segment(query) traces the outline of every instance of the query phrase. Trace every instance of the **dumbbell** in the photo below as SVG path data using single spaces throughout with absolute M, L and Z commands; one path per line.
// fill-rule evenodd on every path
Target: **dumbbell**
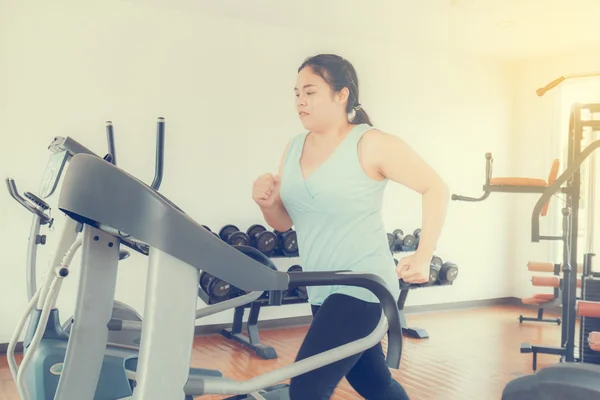
M 218 235 L 222 240 L 231 245 L 243 245 L 248 246 L 250 241 L 248 234 L 239 230 L 235 225 L 226 225 L 221 228 Z
M 421 228 L 417 228 L 413 233 L 413 235 L 415 238 L 415 248 L 418 248 L 420 240 L 421 232 Z
M 443 265 L 443 261 L 440 257 L 436 256 L 433 256 L 430 262 L 430 269 L 429 282 L 426 284 L 430 285 L 434 284 L 438 279 Z
M 296 296 L 302 298 L 308 298 L 307 294 L 307 290 L 306 286 L 298 286 L 296 287 L 290 287 L 287 292 L 287 295 L 292 296 Z M 287 272 L 302 272 L 303 270 L 301 266 L 299 265 L 294 265 L 289 268 Z
M 411 251 L 415 250 L 415 243 L 416 241 L 415 236 L 411 235 L 412 234 L 405 235 L 401 229 L 397 229 L 393 231 L 394 241 L 394 249 L 397 250 L 407 251 Z
M 389 246 L 391 252 L 395 251 L 394 250 L 395 237 L 393 234 L 389 233 L 387 233 L 388 246 Z
M 284 256 L 294 256 L 298 254 L 299 248 L 298 250 L 297 234 L 292 228 L 284 232 L 276 231 L 273 232 L 276 234 L 278 240 L 277 243 L 277 248 L 281 251 Z
M 211 230 L 207 225 L 200 225 L 203 227 L 208 231 L 212 233 L 216 236 L 219 237 L 219 235 Z
M 254 247 L 264 254 L 267 255 L 271 254 L 277 245 L 277 235 L 274 233 L 266 230 L 264 226 L 256 224 L 249 227 L 246 232 L 248 236 L 250 241 L 250 245 Z
M 206 294 L 208 294 L 208 284 L 213 276 L 210 274 L 206 272 L 202 272 L 200 275 L 199 284 L 200 290 L 201 288 Z
M 218 278 L 217 278 L 206 272 L 202 272 L 199 281 L 199 288 L 206 293 L 211 301 L 212 302 L 216 303 L 224 301 L 234 297 L 242 292 L 241 290 Z
M 221 302 L 232 298 L 241 291 L 230 284 L 218 278 L 213 277 L 210 281 L 208 285 L 208 296 L 216 302 Z
M 439 274 L 439 279 L 441 284 L 448 283 L 452 283 L 456 279 L 458 272 L 458 266 L 451 262 L 445 262 L 441 267 Z

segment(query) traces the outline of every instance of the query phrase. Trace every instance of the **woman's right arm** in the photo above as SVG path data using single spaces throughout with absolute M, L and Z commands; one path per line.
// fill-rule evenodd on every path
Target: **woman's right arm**
M 281 177 L 283 172 L 283 168 L 285 160 L 285 156 L 290 146 L 290 142 L 288 142 L 281 158 L 278 170 L 278 174 L 275 178 L 275 187 L 271 194 L 272 200 L 266 204 L 261 202 L 259 205 L 264 218 L 267 224 L 275 230 L 283 232 L 292 228 L 293 222 L 286 209 L 281 199 L 280 194 Z

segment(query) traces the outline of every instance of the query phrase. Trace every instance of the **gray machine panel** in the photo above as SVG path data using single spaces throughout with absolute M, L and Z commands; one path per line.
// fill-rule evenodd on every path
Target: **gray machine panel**
M 95 226 L 106 226 L 132 236 L 185 262 L 246 291 L 273 290 L 284 290 L 288 288 L 289 277 L 286 272 L 274 271 L 226 243 L 204 228 L 162 195 L 128 173 L 98 157 L 85 154 L 77 154 L 71 160 L 65 175 L 57 207 L 74 219 Z
M 39 194 L 42 199 L 45 199 L 49 197 L 53 194 L 57 187 L 65 167 L 70 156 L 68 152 L 66 151 L 57 152 L 51 155 L 46 167 L 43 178 L 40 185 Z
M 47 148 L 54 154 L 50 158 L 45 171 L 39 190 L 41 199 L 45 199 L 49 197 L 53 194 L 57 187 L 67 162 L 73 155 L 83 153 L 97 156 L 96 154 L 70 137 L 55 137 L 53 141 Z
M 55 137 L 52 143 L 48 147 L 49 150 L 54 153 L 65 151 L 67 151 L 71 157 L 77 154 L 87 154 L 99 156 L 72 138 L 67 136 L 68 137 Z

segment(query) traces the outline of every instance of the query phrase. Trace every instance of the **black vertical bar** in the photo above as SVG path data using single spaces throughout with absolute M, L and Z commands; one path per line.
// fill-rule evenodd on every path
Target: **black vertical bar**
M 562 209 L 563 253 L 562 268 L 563 276 L 561 288 L 562 294 L 561 301 L 562 299 L 562 309 L 561 311 L 562 317 L 561 336 L 560 347 L 565 347 L 568 335 L 569 324 L 568 326 L 570 309 L 569 308 L 569 298 L 568 294 L 569 288 L 568 278 L 569 274 L 569 241 L 570 235 L 569 230 L 570 224 L 569 219 L 570 211 L 568 207 Z M 566 196 L 569 198 L 570 194 Z
M 587 277 L 592 275 L 592 257 L 596 255 L 593 253 L 588 253 L 584 255 L 583 268 L 583 275 Z
M 157 130 L 156 153 L 155 175 L 153 182 L 151 186 L 154 190 L 158 190 L 161 184 L 163 175 L 164 155 L 164 146 L 165 124 L 165 119 L 159 116 L 157 124 Z
M 261 304 L 258 302 L 254 302 L 251 306 L 249 314 L 249 318 L 247 322 L 247 331 L 249 340 L 251 344 L 260 344 L 260 341 L 258 325 L 258 321 Z
M 242 306 L 235 308 L 234 317 L 232 325 L 232 334 L 238 334 L 242 332 L 243 322 L 243 318 L 245 310 L 246 309 Z
M 106 124 L 107 143 L 108 147 L 108 152 L 111 156 L 112 158 L 110 162 L 114 165 L 116 165 L 116 153 L 114 135 L 114 131 L 112 121 L 107 121 Z
M 578 261 L 578 224 L 580 193 L 580 179 L 581 177 L 580 168 L 577 168 L 571 179 L 571 184 L 573 189 L 572 193 L 568 196 L 568 203 L 572 204 L 572 212 L 570 218 L 569 247 L 569 257 L 570 271 L 567 278 L 568 282 L 568 305 L 569 309 L 568 334 L 566 344 L 566 362 L 574 362 L 576 311 L 576 300 Z M 581 112 L 580 105 L 578 104 L 573 107 L 573 125 L 572 148 L 570 161 L 574 160 L 581 152 L 581 142 L 583 134 L 583 128 L 581 122 Z

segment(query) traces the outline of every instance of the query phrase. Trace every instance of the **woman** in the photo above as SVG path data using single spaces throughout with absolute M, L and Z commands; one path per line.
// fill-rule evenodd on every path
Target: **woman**
M 260 207 L 266 221 L 274 230 L 285 231 L 295 226 L 303 271 L 350 270 L 376 274 L 385 281 L 396 298 L 399 294 L 399 277 L 412 284 L 428 281 L 431 258 L 445 218 L 449 194 L 447 186 L 433 169 L 400 138 L 373 128 L 368 116 L 360 103 L 357 76 L 352 64 L 338 55 L 322 54 L 306 60 L 299 68 L 295 90 L 297 112 L 307 132 L 295 136 L 286 146 L 277 175 L 263 174 L 253 184 L 253 199 Z M 381 316 L 381 307 L 376 297 L 366 289 L 346 286 L 307 287 L 314 319 L 297 356 L 300 360 L 366 336 L 373 331 Z M 310 400 L 329 399 L 340 380 L 344 377 L 361 396 L 370 400 L 408 399 L 406 392 L 392 377 L 386 364 L 382 348 L 380 343 L 371 349 L 291 379 L 290 394 L 292 400 Z M 396 266 L 390 252 L 381 212 L 384 189 L 389 179 L 422 194 L 423 209 L 422 230 L 418 251 L 409 256 L 402 258 Z

